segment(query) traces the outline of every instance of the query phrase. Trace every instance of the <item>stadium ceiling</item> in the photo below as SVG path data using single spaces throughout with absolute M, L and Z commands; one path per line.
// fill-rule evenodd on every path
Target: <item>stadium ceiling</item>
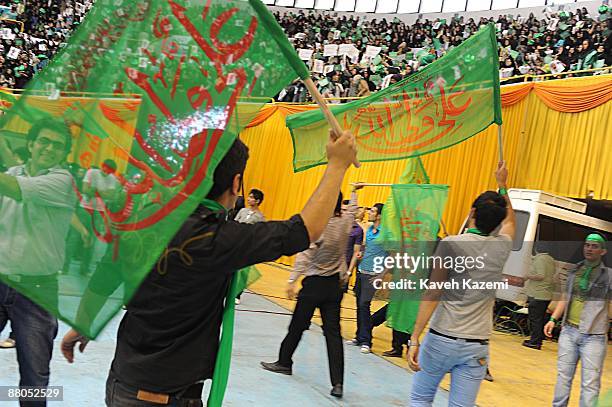
M 425 13 L 456 12 L 494 10 L 543 6 L 552 3 L 553 0 L 263 0 L 264 4 L 282 7 L 292 7 L 304 9 L 329 10 L 351 12 L 382 13 L 386 14 L 401 13 Z M 554 0 L 554 4 L 576 3 L 576 0 Z

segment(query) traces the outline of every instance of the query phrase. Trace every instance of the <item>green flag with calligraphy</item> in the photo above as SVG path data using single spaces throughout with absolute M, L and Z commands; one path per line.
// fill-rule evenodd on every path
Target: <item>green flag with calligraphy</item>
M 263 104 L 298 76 L 247 0 L 209 0 L 201 3 L 190 0 L 98 0 L 69 42 L 29 84 L 26 91 L 18 97 L 5 94 L 3 106 L 11 105 L 0 119 L 0 149 L 27 147 L 32 155 L 24 167 L 18 161 L 9 172 L 21 186 L 21 200 L 0 190 L 0 282 L 10 285 L 88 337 L 95 338 L 111 318 L 122 308 L 149 272 L 166 272 L 155 263 L 183 222 L 203 200 L 212 186 L 212 173 L 243 127 L 252 119 Z
M 330 107 L 342 126 L 355 134 L 358 148 L 358 157 L 361 162 L 393 160 L 419 156 L 452 146 L 480 132 L 493 123 L 502 124 L 497 45 L 494 26 L 489 24 L 445 55 L 409 77 L 368 97 Z M 294 171 L 300 171 L 326 163 L 325 146 L 328 135 L 328 126 L 320 109 L 287 116 L 286 123 L 292 134 L 294 150 Z
M 401 260 L 390 272 L 394 287 L 384 294 L 388 300 L 387 325 L 398 331 L 411 333 L 417 316 L 421 295 L 420 280 L 427 278 L 430 270 L 426 259 L 432 254 L 436 244 L 439 225 L 448 195 L 448 185 L 416 184 L 397 184 L 393 186 L 382 215 L 381 225 L 383 246 L 390 256 L 399 256 Z M 424 177 L 418 172 L 410 171 L 414 175 L 412 179 L 416 181 Z M 424 168 L 416 163 L 415 168 Z M 422 174 L 428 179 L 423 169 Z

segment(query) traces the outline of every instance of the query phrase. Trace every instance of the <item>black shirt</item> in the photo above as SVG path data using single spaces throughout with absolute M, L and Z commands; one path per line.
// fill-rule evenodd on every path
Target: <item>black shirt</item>
M 139 389 L 161 393 L 174 393 L 204 379 L 211 378 L 217 354 L 224 302 L 233 273 L 237 270 L 253 264 L 274 260 L 283 255 L 292 255 L 309 248 L 309 235 L 299 214 L 286 221 L 275 221 L 252 224 L 244 224 L 224 220 L 220 214 L 200 206 L 187 220 L 168 246 L 169 254 L 165 260 L 163 255 L 154 268 L 145 279 L 130 302 L 118 330 L 117 347 L 111 369 L 121 382 Z M 187 256 L 182 256 L 178 250 L 171 250 L 182 247 Z M 162 267 L 166 260 L 168 267 Z

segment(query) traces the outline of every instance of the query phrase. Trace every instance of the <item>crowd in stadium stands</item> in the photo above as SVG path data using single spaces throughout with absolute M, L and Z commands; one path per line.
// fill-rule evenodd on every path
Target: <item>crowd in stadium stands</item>
M 501 15 L 496 19 L 458 17 L 447 20 L 420 20 L 410 26 L 396 18 L 392 20 L 338 16 L 334 14 L 310 11 L 293 11 L 275 15 L 277 19 L 306 63 L 310 65 L 321 91 L 326 98 L 360 97 L 399 81 L 434 61 L 490 21 L 496 24 L 499 47 L 500 75 L 504 84 L 524 80 L 520 75 L 558 74 L 565 72 L 612 66 L 612 10 L 603 4 L 596 15 L 589 15 L 585 7 L 574 12 L 548 10 L 543 18 Z M 0 7 L 0 87 L 23 88 L 31 77 L 46 65 L 81 21 L 91 4 L 56 0 L 29 0 L 27 4 L 16 2 Z M 278 100 L 296 102 L 309 100 L 305 87 L 297 81 L 278 95 Z
M 611 42 L 612 18 L 611 10 L 602 5 L 598 10 L 598 15 L 589 15 L 585 7 L 572 12 L 547 13 L 541 20 L 531 14 L 527 17 L 504 15 L 489 20 L 460 17 L 447 20 L 421 20 L 412 25 L 407 25 L 396 18 L 391 21 L 383 19 L 361 20 L 353 16 L 348 17 L 304 11 L 276 14 L 277 19 L 307 63 L 311 63 L 311 69 L 318 80 L 319 89 L 325 97 L 360 97 L 385 87 L 406 77 L 442 56 L 477 30 L 482 25 L 491 21 L 496 24 L 499 47 L 500 76 L 504 84 L 525 80 L 515 76 L 528 75 L 557 74 L 566 71 L 577 71 L 612 66 L 612 46 Z M 308 99 L 307 91 L 301 82 L 297 81 L 279 95 L 279 100 L 289 102 L 300 102 Z M 331 56 L 335 44 L 351 44 L 359 51 L 350 56 Z M 344 46 L 342 52 L 347 53 L 350 47 Z M 327 44 L 330 52 L 324 52 Z M 311 49 L 313 55 L 308 59 Z M 370 55 L 369 60 L 363 55 Z
M 43 69 L 81 21 L 90 7 L 90 3 L 82 4 L 71 1 L 55 0 L 33 0 L 23 1 L 16 0 L 0 7 L 0 87 L 22 89 L 39 70 Z

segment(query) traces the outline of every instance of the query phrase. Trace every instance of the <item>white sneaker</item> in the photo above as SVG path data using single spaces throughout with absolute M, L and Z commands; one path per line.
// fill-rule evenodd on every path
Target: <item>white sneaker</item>
M 367 345 L 362 345 L 361 348 L 360 352 L 363 354 L 367 354 L 371 353 L 370 347 Z
M 235 301 L 235 305 L 239 305 L 241 303 L 240 299 L 236 298 Z
M 16 344 L 15 340 L 10 338 L 5 339 L 7 340 L 1 341 L 0 342 L 0 348 L 8 349 L 11 348 L 15 348 Z
M 350 339 L 352 340 L 347 340 L 345 343 L 346 345 L 357 346 L 359 345 L 358 341 L 355 339 Z

